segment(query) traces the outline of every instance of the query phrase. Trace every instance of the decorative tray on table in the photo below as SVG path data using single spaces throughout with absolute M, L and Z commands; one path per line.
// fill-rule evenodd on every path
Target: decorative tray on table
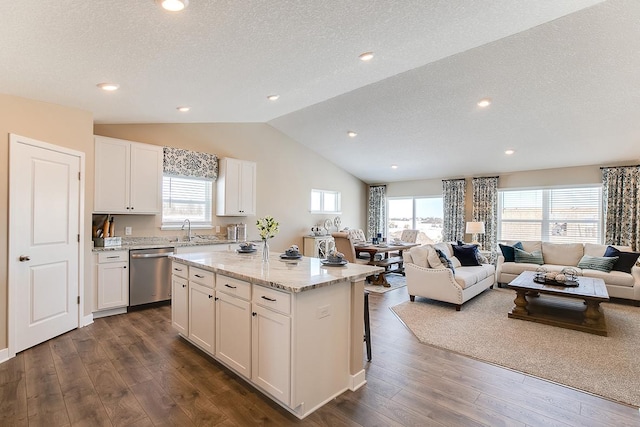
M 343 266 L 347 264 L 348 262 L 347 260 L 335 261 L 331 261 L 327 259 L 323 259 L 319 261 L 321 262 L 321 264 L 325 266 Z
M 301 254 L 295 255 L 288 255 L 285 253 L 284 253 L 280 255 L 281 260 L 282 259 L 289 260 L 295 260 L 303 258 Z
M 551 279 L 539 278 L 537 277 L 532 280 L 537 283 L 556 286 L 571 287 L 579 287 L 579 283 L 576 278 L 576 280 L 571 280 L 559 281 Z

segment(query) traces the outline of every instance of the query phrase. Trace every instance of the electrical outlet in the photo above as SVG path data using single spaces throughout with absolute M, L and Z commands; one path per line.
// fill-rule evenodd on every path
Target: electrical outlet
M 215 230 L 216 233 L 220 233 L 220 226 L 218 225 L 216 225 Z
M 321 306 L 317 308 L 316 313 L 316 317 L 319 319 L 326 317 L 330 315 L 330 305 L 324 305 L 326 306 Z
M 126 236 L 130 236 L 132 233 L 132 227 L 128 227 L 130 226 L 126 227 L 125 228 L 125 234 Z

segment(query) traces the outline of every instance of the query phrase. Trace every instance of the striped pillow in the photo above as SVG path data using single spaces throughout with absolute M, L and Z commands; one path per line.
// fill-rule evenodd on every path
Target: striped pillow
M 541 265 L 544 264 L 543 256 L 541 251 L 534 251 L 530 253 L 520 249 L 514 247 L 514 255 L 516 263 L 528 263 Z
M 578 267 L 582 269 L 588 269 L 601 271 L 606 272 L 610 272 L 617 261 L 619 257 L 596 257 L 584 255 L 578 263 Z

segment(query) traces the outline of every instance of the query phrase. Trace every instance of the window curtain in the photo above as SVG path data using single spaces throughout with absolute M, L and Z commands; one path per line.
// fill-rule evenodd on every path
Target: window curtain
M 605 222 L 605 244 L 630 246 L 634 251 L 640 249 L 640 235 L 639 231 L 640 225 L 640 165 L 624 167 L 608 167 L 602 168 L 603 195 L 603 207 Z
M 170 147 L 163 147 L 164 156 L 163 157 L 163 173 L 171 175 L 196 178 L 208 178 L 216 181 L 218 174 L 218 159 L 215 154 L 203 153 L 182 149 Z
M 455 179 L 453 180 L 443 180 L 443 239 L 445 242 L 463 240 L 465 229 L 465 204 L 466 184 L 465 179 Z
M 386 237 L 386 185 L 381 185 L 379 186 L 369 186 L 369 193 L 368 215 L 367 230 L 368 238 L 375 237 L 379 233 Z
M 493 252 L 497 250 L 497 232 L 498 194 L 497 189 L 498 177 L 483 177 L 481 178 L 473 178 L 473 205 L 472 209 L 473 215 L 473 221 L 482 221 L 485 225 L 485 234 L 478 234 L 478 242 L 482 245 L 482 249 Z

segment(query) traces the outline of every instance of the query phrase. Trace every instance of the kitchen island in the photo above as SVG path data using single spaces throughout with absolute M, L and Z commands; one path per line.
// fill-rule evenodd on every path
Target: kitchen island
M 253 254 L 243 254 L 232 252 L 203 252 L 172 256 L 172 323 L 180 335 L 238 374 L 299 418 L 303 418 L 346 390 L 356 390 L 365 383 L 363 351 L 364 281 L 367 276 L 381 272 L 383 268 L 356 264 L 334 267 L 323 266 L 319 258 L 303 257 L 299 260 L 281 260 L 278 255 L 272 255 L 267 263 L 262 261 L 262 255 L 259 251 Z

